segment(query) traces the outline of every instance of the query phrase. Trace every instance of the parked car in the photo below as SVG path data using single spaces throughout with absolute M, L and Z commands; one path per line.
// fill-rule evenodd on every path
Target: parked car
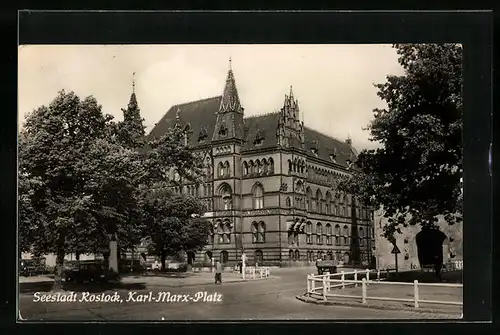
M 64 278 L 66 282 L 74 282 L 78 283 L 89 282 L 100 282 L 104 283 L 118 278 L 117 274 L 114 272 L 109 270 L 107 262 L 100 260 L 91 260 L 87 261 L 80 261 L 72 266 L 65 269 L 64 274 Z

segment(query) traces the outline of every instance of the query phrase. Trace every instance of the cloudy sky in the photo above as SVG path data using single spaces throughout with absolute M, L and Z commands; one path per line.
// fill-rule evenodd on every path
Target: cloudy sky
M 369 134 L 362 130 L 373 116 L 373 109 L 386 106 L 377 96 L 373 83 L 383 83 L 387 74 L 402 74 L 395 50 L 389 45 L 129 45 L 125 46 L 48 45 L 44 46 L 19 46 L 19 125 L 23 123 L 25 115 L 37 107 L 50 103 L 59 90 L 73 91 L 81 97 L 93 95 L 102 106 L 103 112 L 113 115 L 118 120 L 122 119 L 121 108 L 126 108 L 132 89 L 132 78 L 135 71 L 135 89 L 143 118 L 149 132 L 172 105 L 215 96 L 222 94 L 230 58 L 241 100 L 246 115 L 255 115 L 278 111 L 283 105 L 284 96 L 292 85 L 306 125 L 328 135 L 343 139 L 350 135 L 357 150 L 377 146 L 368 140 Z

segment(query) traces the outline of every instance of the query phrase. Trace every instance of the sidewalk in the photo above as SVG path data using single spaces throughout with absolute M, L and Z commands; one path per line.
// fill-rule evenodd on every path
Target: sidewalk
M 120 282 L 125 285 L 142 284 L 146 286 L 181 287 L 201 285 L 214 283 L 214 273 L 208 272 L 199 272 L 195 273 L 191 272 L 186 272 L 184 273 L 166 273 L 156 274 L 134 275 L 123 275 Z M 243 280 L 241 274 L 229 272 L 222 273 L 222 279 L 223 283 L 231 283 L 248 281 L 269 280 L 277 277 L 273 276 L 260 278 L 258 274 L 254 280 L 248 273 L 245 278 L 247 279 Z M 49 276 L 32 276 L 30 277 L 19 277 L 19 284 L 22 285 L 53 283 L 53 277 Z
M 403 299 L 414 299 L 413 286 L 384 285 L 371 283 L 367 288 L 367 303 L 363 304 L 361 297 L 362 295 L 361 286 L 355 287 L 349 286 L 345 288 L 331 288 L 330 294 L 358 296 L 360 298 L 332 297 L 328 297 L 325 303 L 320 295 L 312 295 L 308 298 L 306 295 L 297 297 L 301 301 L 320 304 L 344 305 L 349 306 L 383 309 L 409 310 L 413 311 L 437 313 L 456 314 L 457 318 L 462 312 L 462 306 L 436 304 L 421 302 L 419 304 L 419 308 L 415 308 L 413 302 L 384 301 L 376 300 L 371 300 L 370 297 L 394 298 Z M 448 287 L 437 287 L 419 286 L 419 300 L 449 301 L 456 302 L 463 302 L 463 292 L 462 288 Z
M 122 277 L 121 282 L 124 284 L 137 284 L 141 283 L 147 286 L 178 287 L 192 286 L 210 284 L 214 284 L 214 273 L 206 272 L 201 272 L 193 273 L 187 272 L 189 273 L 181 273 L 169 276 L 164 274 L 154 275 L 135 276 L 131 275 Z M 270 280 L 274 278 L 273 276 L 260 278 L 258 275 L 254 280 L 247 273 L 245 280 L 242 279 L 242 275 L 238 273 L 227 272 L 222 274 L 222 283 L 230 283 L 251 281 L 264 280 Z

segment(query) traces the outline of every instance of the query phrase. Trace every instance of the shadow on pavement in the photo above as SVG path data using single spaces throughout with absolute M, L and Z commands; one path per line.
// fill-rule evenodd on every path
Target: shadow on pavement
M 112 290 L 141 290 L 146 289 L 145 283 L 131 283 L 111 282 L 106 283 L 85 283 L 81 284 L 67 283 L 63 283 L 63 291 L 84 292 L 99 293 Z M 50 292 L 53 286 L 53 282 L 47 282 L 21 283 L 20 286 L 20 293 Z
M 122 277 L 135 278 L 145 278 L 143 277 L 152 278 L 156 278 L 154 277 L 161 278 L 187 278 L 195 276 L 197 276 L 197 273 L 187 272 L 152 272 L 154 273 L 134 274 L 130 274 L 122 275 Z
M 426 283 L 463 283 L 463 272 L 462 270 L 442 272 L 441 275 L 442 277 L 440 282 L 433 272 L 425 272 L 418 270 L 414 271 L 408 271 L 396 273 L 390 273 L 387 280 L 389 281 L 406 282 L 412 282 L 417 279 L 419 282 Z

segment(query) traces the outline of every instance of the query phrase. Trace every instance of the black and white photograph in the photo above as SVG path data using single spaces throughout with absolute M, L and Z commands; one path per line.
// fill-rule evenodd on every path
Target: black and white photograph
M 18 321 L 181 321 L 442 319 L 457 320 L 463 318 L 463 167 L 462 44 L 452 43 L 416 43 L 412 44 L 126 44 L 114 45 L 82 44 L 22 44 L 18 49 Z

